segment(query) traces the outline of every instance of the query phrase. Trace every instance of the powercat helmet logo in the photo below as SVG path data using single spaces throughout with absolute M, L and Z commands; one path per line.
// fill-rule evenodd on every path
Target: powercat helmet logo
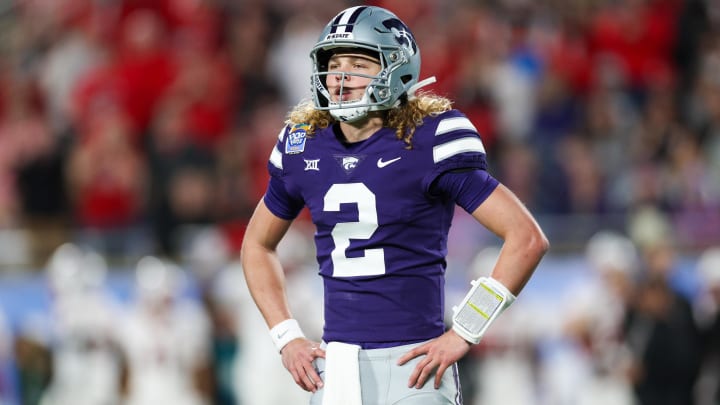
M 408 27 L 400 20 L 395 18 L 391 18 L 386 20 L 382 22 L 383 26 L 384 26 L 394 34 L 395 39 L 399 45 L 408 49 L 411 55 L 417 54 L 417 47 L 416 42 L 412 33 Z

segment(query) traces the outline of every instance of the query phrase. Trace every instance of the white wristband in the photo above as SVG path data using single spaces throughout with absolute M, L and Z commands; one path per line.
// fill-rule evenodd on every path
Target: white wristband
M 287 319 L 270 328 L 270 334 L 274 344 L 279 352 L 291 341 L 297 338 L 306 338 L 302 331 L 296 319 Z

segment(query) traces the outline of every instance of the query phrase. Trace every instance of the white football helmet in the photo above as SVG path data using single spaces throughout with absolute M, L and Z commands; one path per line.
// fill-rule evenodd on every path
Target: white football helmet
M 382 8 L 370 6 L 355 6 L 342 11 L 326 25 L 310 54 L 313 65 L 311 81 L 314 104 L 317 109 L 329 111 L 337 120 L 350 122 L 364 117 L 370 111 L 386 110 L 397 106 L 404 95 L 418 82 L 420 70 L 420 52 L 414 37 L 409 28 L 394 14 Z M 364 76 L 372 79 L 361 99 L 357 100 L 333 102 L 327 89 L 328 63 L 331 56 L 339 48 L 350 48 L 362 53 L 377 55 L 381 65 L 381 71 L 375 76 Z M 345 77 L 352 74 L 347 73 L 342 76 L 341 85 L 344 84 Z

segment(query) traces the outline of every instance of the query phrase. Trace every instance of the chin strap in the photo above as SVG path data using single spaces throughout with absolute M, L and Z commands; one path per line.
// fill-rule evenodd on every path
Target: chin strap
M 409 88 L 407 92 L 408 99 L 412 99 L 416 97 L 416 92 L 421 88 L 436 82 L 437 80 L 435 76 L 432 76 L 420 81 Z

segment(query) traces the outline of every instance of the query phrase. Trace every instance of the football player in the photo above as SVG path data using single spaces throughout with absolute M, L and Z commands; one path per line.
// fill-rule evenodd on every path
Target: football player
M 242 248 L 242 262 L 248 287 L 267 324 L 283 363 L 301 388 L 313 392 L 311 404 L 461 404 L 456 364 L 524 287 L 550 244 L 533 217 L 515 195 L 488 173 L 484 146 L 473 124 L 445 98 L 429 93 L 415 94 L 431 80 L 419 81 L 420 51 L 411 30 L 394 14 L 379 7 L 357 6 L 342 11 L 327 24 L 310 54 L 313 67 L 311 80 L 313 99 L 299 103 L 290 113 L 269 160 L 270 183 L 248 226 Z M 315 239 L 319 271 L 324 283 L 324 326 L 322 342 L 308 340 L 291 313 L 285 290 L 283 270 L 276 254 L 276 247 L 302 208 L 307 207 L 316 228 Z M 444 319 L 444 288 L 448 234 L 456 203 L 503 240 L 502 251 L 490 276 L 475 280 L 465 297 L 453 311 L 453 326 L 446 330 Z

